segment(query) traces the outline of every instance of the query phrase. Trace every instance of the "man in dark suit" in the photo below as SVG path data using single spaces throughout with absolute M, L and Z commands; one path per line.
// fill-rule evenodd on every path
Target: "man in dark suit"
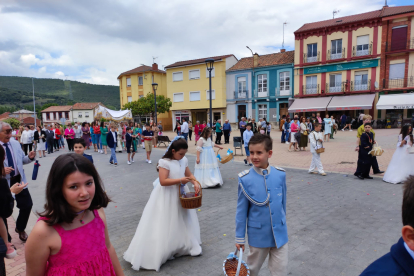
M 55 134 L 49 125 L 48 125 L 45 132 L 46 134 L 46 140 L 48 152 L 48 154 L 53 153 L 54 140 Z
M 111 155 L 109 163 L 112 165 L 114 165 L 116 167 L 118 164 L 116 156 L 116 151 L 115 151 L 117 143 L 117 133 L 115 130 L 115 126 L 113 125 L 111 125 L 110 130 L 110 132 L 108 133 L 106 138 L 108 147 L 111 149 Z
M 414 176 L 412 175 L 407 178 L 404 184 L 403 200 L 402 207 L 402 218 L 403 226 L 402 231 L 402 236 L 397 243 L 392 246 L 390 252 L 386 254 L 374 262 L 364 270 L 360 276 L 403 276 L 410 276 L 414 275 Z

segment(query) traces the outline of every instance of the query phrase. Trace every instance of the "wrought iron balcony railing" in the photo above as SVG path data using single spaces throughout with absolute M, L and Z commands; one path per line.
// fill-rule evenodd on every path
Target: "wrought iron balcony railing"
M 407 40 L 395 40 L 391 41 L 391 43 L 386 42 L 386 52 L 404 50 L 409 50 L 414 49 L 414 37 L 410 39 L 406 41 Z
M 332 83 L 326 83 L 326 93 L 330 93 L 345 92 L 347 82 L 336 82 Z
M 320 51 L 318 51 L 316 56 L 308 56 L 308 54 L 306 53 L 304 53 L 303 58 L 304 63 L 306 63 L 319 62 L 320 60 Z
M 362 80 L 355 81 L 351 81 L 351 85 L 350 90 L 353 91 L 361 91 L 370 90 L 371 85 L 371 81 L 370 79 L 366 81 Z
M 244 91 L 234 91 L 234 98 L 236 99 L 240 99 L 247 98 L 248 94 L 248 91 L 246 90 L 242 90 Z
M 372 54 L 372 50 L 373 44 L 372 42 L 371 42 L 367 47 L 365 43 L 365 45 L 361 45 L 353 46 L 352 57 L 357 57 L 361 56 L 370 55 Z
M 412 76 L 410 77 L 401 78 L 395 79 L 383 79 L 383 88 L 386 89 L 408 88 L 414 88 L 414 77 Z
M 309 85 L 304 85 L 302 86 L 302 90 L 304 95 L 308 95 L 319 94 L 320 89 L 319 84 L 307 84 Z
M 345 58 L 345 56 L 346 48 L 343 48 L 341 53 L 332 53 L 332 50 L 328 50 L 327 53 L 327 60 L 333 60 L 338 59 Z

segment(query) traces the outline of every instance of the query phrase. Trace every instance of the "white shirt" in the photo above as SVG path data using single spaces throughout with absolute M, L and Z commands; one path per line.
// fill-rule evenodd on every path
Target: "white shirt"
M 408 246 L 404 241 L 404 245 L 406 249 L 412 258 L 414 259 L 414 251 L 409 248 Z
M 116 141 L 116 137 L 115 132 L 113 132 L 111 131 L 112 134 L 114 139 L 114 143 Z
M 188 127 L 188 123 L 186 121 L 182 124 L 181 129 L 181 133 L 188 133 L 189 131 Z
M 29 130 L 25 130 L 22 132 L 21 141 L 24 144 L 30 144 L 30 136 L 31 134 Z
M 18 169 L 14 155 L 13 149 L 10 142 L 8 142 L 7 145 L 11 153 L 13 159 L 13 163 L 15 175 L 15 176 L 20 174 L 19 173 Z M 7 158 L 7 155 L 5 145 L 1 140 L 0 143 L 3 147 L 5 152 L 5 161 L 7 162 L 8 166 L 9 168 L 10 166 L 10 164 Z

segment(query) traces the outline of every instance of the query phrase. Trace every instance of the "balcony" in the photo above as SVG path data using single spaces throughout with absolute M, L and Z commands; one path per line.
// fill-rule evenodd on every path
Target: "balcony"
M 346 84 L 346 82 L 336 82 L 334 83 L 326 83 L 326 93 L 334 93 L 345 92 Z
M 359 57 L 363 56 L 372 55 L 372 50 L 373 44 L 372 42 L 369 44 L 353 46 L 352 57 Z
M 409 50 L 414 50 L 414 38 L 412 38 L 407 41 L 405 40 L 399 40 L 391 41 L 391 43 L 386 42 L 386 52 L 402 51 Z
M 351 91 L 363 91 L 370 90 L 371 88 L 371 80 L 369 79 L 367 80 L 365 80 L 351 81 Z
M 343 48 L 341 53 L 337 53 L 333 54 L 332 51 L 333 50 L 328 50 L 327 53 L 327 60 L 332 60 L 345 58 L 345 56 L 346 48 Z
M 318 51 L 316 56 L 308 56 L 308 54 L 306 53 L 304 53 L 303 58 L 303 62 L 305 63 L 309 63 L 320 62 L 320 52 Z
M 383 79 L 383 89 L 390 89 L 409 88 L 413 88 L 414 86 L 414 77 L 412 76 L 410 77 L 395 79 Z
M 259 88 L 257 92 L 257 90 L 254 90 L 254 97 L 259 98 L 268 97 L 269 93 L 268 95 L 268 90 L 264 88 Z
M 309 85 L 304 85 L 302 86 L 302 90 L 304 95 L 315 95 L 319 94 L 320 89 L 319 84 L 307 84 Z
M 234 91 L 234 98 L 237 99 L 243 99 L 247 98 L 248 94 L 248 91 L 246 90 L 242 90 L 244 91 Z

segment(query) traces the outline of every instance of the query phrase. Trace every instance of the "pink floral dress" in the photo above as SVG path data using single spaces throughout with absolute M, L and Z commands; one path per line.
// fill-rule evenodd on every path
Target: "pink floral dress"
M 65 230 L 58 223 L 52 227 L 57 231 L 61 238 L 61 249 L 57 254 L 49 256 L 47 270 L 45 275 L 69 276 L 86 275 L 90 275 L 108 276 L 116 275 L 112 263 L 105 241 L 105 227 L 104 223 L 100 217 L 97 210 L 93 210 L 95 217 L 91 222 L 78 228 L 70 230 Z M 47 220 L 47 218 L 42 217 L 38 220 Z

